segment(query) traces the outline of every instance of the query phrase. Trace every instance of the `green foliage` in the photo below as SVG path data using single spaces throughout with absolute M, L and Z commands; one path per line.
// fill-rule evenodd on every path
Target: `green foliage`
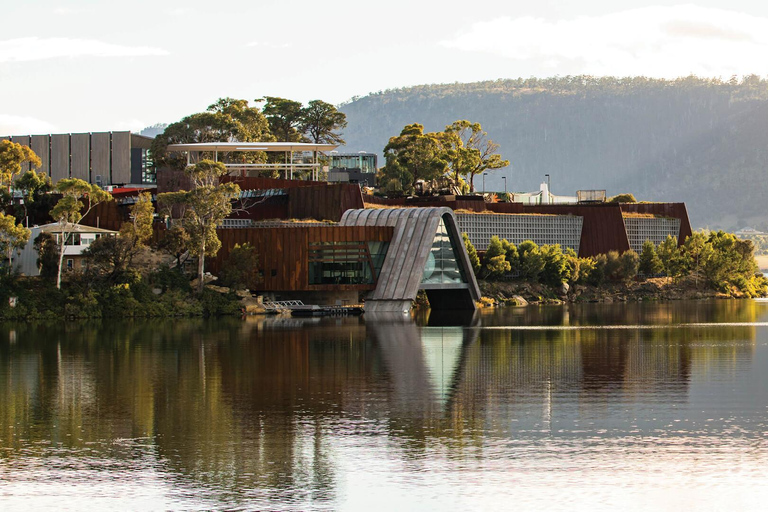
M 518 270 L 520 265 L 519 256 L 518 250 L 516 246 L 507 240 L 505 239 L 501 241 L 506 260 L 508 261 L 512 270 Z
M 545 266 L 545 261 L 537 244 L 527 239 L 518 246 L 518 251 L 521 275 L 525 278 L 534 281 L 538 280 L 540 275 L 543 271 Z
M 0 211 L 0 254 L 3 258 L 0 263 L 7 263 L 8 274 L 13 271 L 13 255 L 17 250 L 21 250 L 26 244 L 31 234 L 30 230 L 26 228 L 21 224 L 17 224 L 14 216 L 5 214 Z
M 167 126 L 164 131 L 153 140 L 151 150 L 155 169 L 166 166 L 182 171 L 186 166 L 186 157 L 180 153 L 167 153 L 167 145 L 182 143 L 272 141 L 274 137 L 269 130 L 269 123 L 259 108 L 249 106 L 249 101 L 230 98 L 223 98 L 208 107 L 205 112 L 193 114 Z M 266 157 L 262 152 L 240 153 L 231 154 L 219 154 L 219 160 L 226 162 L 235 161 L 243 163 L 263 162 Z M 202 156 L 212 158 L 213 154 Z
M 64 256 L 64 249 L 67 242 L 82 219 L 91 209 L 101 202 L 114 200 L 112 195 L 94 184 L 90 184 L 81 179 L 73 178 L 59 180 L 55 188 L 62 196 L 50 213 L 51 217 L 59 224 L 58 228 L 61 234 L 59 238 L 59 257 L 57 273 L 57 288 L 61 288 L 61 275 Z M 83 199 L 88 203 L 85 213 L 81 212 L 85 206 Z
M 505 257 L 506 254 L 501 241 L 497 236 L 492 236 L 487 249 L 484 255 L 483 262 L 483 272 L 486 277 L 495 278 L 502 277 L 505 273 L 509 272 L 511 268 Z
M 639 273 L 647 276 L 660 274 L 664 270 L 664 266 L 656 251 L 654 243 L 647 239 L 643 244 L 641 253 L 639 258 L 638 271 Z
M 677 238 L 669 234 L 666 239 L 657 247 L 656 251 L 659 258 L 667 275 L 674 278 L 678 278 L 685 274 L 686 266 L 683 256 L 678 246 Z
M 751 241 L 738 239 L 732 234 L 719 231 L 710 234 L 708 243 L 712 248 L 712 254 L 702 263 L 703 273 L 709 284 L 715 288 L 727 293 L 732 287 L 749 296 L 760 295 L 763 288 L 762 283 L 754 257 L 754 247 Z
M 631 249 L 621 254 L 620 261 L 620 271 L 616 279 L 626 282 L 633 280 L 638 275 L 639 261 L 639 257 L 637 253 Z
M 7 140 L 0 140 L 0 186 L 9 191 L 16 178 L 22 171 L 22 165 L 28 163 L 34 168 L 40 167 L 42 163 L 40 159 L 28 146 L 24 146 Z
M 40 275 L 42 279 L 51 282 L 55 281 L 58 271 L 59 251 L 56 243 L 54 239 L 49 233 L 42 232 L 34 239 L 34 248 L 38 253 L 37 265 L 40 270 Z
M 13 185 L 15 189 L 21 192 L 24 201 L 23 205 L 24 217 L 29 217 L 36 218 L 37 216 L 33 215 L 43 196 L 52 190 L 52 181 L 47 175 L 41 172 L 27 171 L 14 181 Z M 41 205 L 46 215 L 50 208 L 45 209 L 45 205 Z
M 609 198 L 607 202 L 612 203 L 636 203 L 637 201 L 634 195 L 630 193 L 623 193 Z
M 422 125 L 415 123 L 404 127 L 399 136 L 391 137 L 384 150 L 386 160 L 386 164 L 381 170 L 382 179 L 386 184 L 393 180 L 398 180 L 404 193 L 409 194 L 413 193 L 417 181 L 422 180 L 429 181 L 443 176 L 448 168 L 443 135 L 435 133 L 424 133 Z
M 497 153 L 499 145 L 487 138 L 487 134 L 478 123 L 472 123 L 466 120 L 459 120 L 445 127 L 446 153 L 446 158 L 450 166 L 450 173 L 455 183 L 459 183 L 462 176 L 468 176 L 470 192 L 474 192 L 474 177 L 481 174 L 485 171 L 502 168 L 509 165 L 509 160 L 502 160 L 501 156 Z
M 301 111 L 301 120 L 300 129 L 311 142 L 318 143 L 343 144 L 346 142 L 337 131 L 347 126 L 346 114 L 338 111 L 336 107 L 326 102 L 319 100 L 312 100 Z
M 265 102 L 262 111 L 268 122 L 270 131 L 277 141 L 284 142 L 299 142 L 303 139 L 300 130 L 303 119 L 301 102 L 278 97 L 267 96 L 263 99 Z
M 252 290 L 256 288 L 260 279 L 258 270 L 259 262 L 259 256 L 255 248 L 249 242 L 242 245 L 236 244 L 231 250 L 227 259 L 223 262 L 221 271 L 219 277 L 219 281 L 222 286 L 229 287 L 236 290 L 241 289 L 247 289 Z
M 607 275 L 608 257 L 604 254 L 600 254 L 592 258 L 587 258 L 591 263 L 582 264 L 582 269 L 586 270 L 584 278 L 586 283 L 592 286 L 600 286 L 605 282 Z
M 581 276 L 581 264 L 582 260 L 578 256 L 576 252 L 571 248 L 567 248 L 564 252 L 564 256 L 566 260 L 566 270 L 568 278 L 571 283 L 575 283 L 579 281 Z
M 570 280 L 570 268 L 568 260 L 558 243 L 553 245 L 544 245 L 540 247 L 540 252 L 542 260 L 544 264 L 539 280 L 544 284 L 554 287 L 559 286 Z
M 195 187 L 190 191 L 169 192 L 158 195 L 158 203 L 162 204 L 169 215 L 181 211 L 176 223 L 184 231 L 189 240 L 188 249 L 190 253 L 198 258 L 198 271 L 199 283 L 198 292 L 202 292 L 205 255 L 214 256 L 219 250 L 221 243 L 215 229 L 232 210 L 232 201 L 241 194 L 239 187 L 233 183 L 216 184 L 220 176 L 226 174 L 226 168 L 222 163 L 209 160 L 204 160 L 199 163 L 186 169 L 185 173 Z
M 462 233 L 462 238 L 468 255 L 469 261 L 472 267 L 474 274 L 476 275 L 479 273 L 481 266 L 480 260 L 476 249 L 468 237 L 467 233 Z

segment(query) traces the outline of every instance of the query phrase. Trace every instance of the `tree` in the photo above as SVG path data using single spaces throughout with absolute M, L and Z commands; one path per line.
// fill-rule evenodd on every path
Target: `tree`
M 50 233 L 42 232 L 34 239 L 34 248 L 38 253 L 37 264 L 41 277 L 46 280 L 51 281 L 56 278 L 58 271 L 58 261 L 59 261 L 57 244 L 54 238 Z
M 413 192 L 416 182 L 420 180 L 432 180 L 444 175 L 448 167 L 443 135 L 435 133 L 424 133 L 422 124 L 415 123 L 404 127 L 399 136 L 390 138 L 388 143 L 384 148 L 386 163 L 382 170 L 382 177 L 387 184 L 393 179 L 400 181 L 404 193 L 409 194 Z
M 166 166 L 179 170 L 185 169 L 187 163 L 186 158 L 178 153 L 168 153 L 167 149 L 168 145 L 182 143 L 270 141 L 275 140 L 269 130 L 269 123 L 259 108 L 249 106 L 248 101 L 229 98 L 223 98 L 208 107 L 205 112 L 193 114 L 167 126 L 164 131 L 152 141 L 151 152 L 155 169 Z M 261 151 L 235 154 L 219 154 L 219 161 L 235 160 L 242 163 L 264 161 L 266 157 Z
M 639 264 L 638 269 L 639 273 L 648 276 L 656 275 L 662 272 L 664 268 L 663 264 L 658 255 L 654 243 L 647 239 L 643 244 L 641 253 L 639 257 Z
M 656 250 L 657 253 L 668 276 L 675 278 L 677 278 L 683 275 L 685 271 L 685 265 L 678 246 L 677 238 L 669 234 L 666 239 L 660 243 Z
M 261 100 L 266 102 L 262 109 L 262 112 L 266 118 L 269 124 L 270 131 L 277 141 L 286 142 L 298 142 L 302 140 L 302 135 L 301 131 L 304 120 L 302 103 L 278 97 L 267 96 Z
M 703 272 L 710 285 L 716 289 L 727 292 L 730 286 L 736 286 L 742 291 L 747 291 L 747 288 L 753 288 L 758 269 L 754 257 L 754 247 L 751 241 L 738 239 L 732 234 L 719 231 L 710 234 L 708 242 L 712 249 L 712 254 L 703 265 Z
M 339 130 L 347 127 L 346 115 L 338 111 L 335 106 L 320 100 L 312 100 L 301 111 L 301 120 L 300 129 L 310 141 L 315 143 L 344 144 L 345 142 L 340 133 L 335 133 Z
M 130 268 L 136 255 L 144 248 L 146 243 L 153 235 L 152 225 L 154 218 L 154 209 L 150 192 L 144 192 L 139 195 L 137 202 L 131 206 L 129 215 L 130 221 L 122 224 L 119 237 L 106 236 L 100 238 L 93 242 L 84 253 L 97 273 L 105 275 L 109 281 L 116 281 Z
M 474 177 L 486 171 L 509 166 L 509 160 L 503 160 L 498 153 L 499 145 L 487 138 L 487 134 L 478 123 L 472 123 L 466 120 L 459 120 L 445 127 L 445 132 L 449 145 L 447 158 L 450 163 L 452 177 L 455 183 L 459 182 L 460 176 L 469 176 L 470 192 L 474 192 Z
M 562 283 L 567 282 L 569 278 L 569 272 L 568 261 L 559 244 L 552 245 L 544 245 L 539 248 L 544 265 L 539 279 L 543 283 L 553 287 L 562 285 Z
M 29 217 L 30 211 L 30 206 L 34 204 L 42 194 L 49 192 L 52 188 L 52 183 L 50 177 L 41 172 L 32 171 L 28 171 L 15 180 L 14 184 L 14 188 L 22 193 L 23 198 L 24 218 Z
M 637 253 L 631 249 L 621 254 L 620 259 L 620 270 L 618 275 L 618 279 L 624 282 L 628 282 L 632 280 L 637 276 L 639 265 L 639 257 Z
M 519 255 L 517 247 L 506 239 L 501 241 L 503 249 L 505 253 L 505 258 L 510 265 L 510 269 L 513 271 L 515 270 L 519 270 L 520 263 L 519 259 Z
M 529 280 L 534 281 L 538 280 L 539 276 L 544 269 L 545 263 L 538 245 L 534 242 L 530 240 L 526 240 L 518 246 L 518 251 L 520 262 L 520 267 L 523 277 Z
M 227 259 L 223 262 L 219 280 L 222 285 L 228 287 L 235 289 L 247 289 L 252 290 L 256 288 L 260 280 L 258 267 L 259 265 L 259 256 L 255 248 L 248 242 L 242 245 L 236 244 L 231 250 Z
M 470 240 L 467 233 L 462 233 L 462 237 L 469 259 L 471 265 L 474 272 L 476 276 L 480 270 L 481 266 L 479 257 L 477 253 L 476 249 Z
M 40 167 L 42 163 L 40 159 L 28 146 L 24 146 L 7 140 L 2 140 L 0 143 L 0 187 L 5 188 L 9 194 L 11 187 L 17 175 L 21 173 L 23 164 L 28 163 L 34 168 Z
M 509 272 L 511 268 L 505 257 L 506 254 L 501 241 L 498 237 L 494 235 L 491 238 L 483 259 L 483 265 L 486 277 L 494 278 L 498 278 Z
M 0 253 L 3 254 L 8 263 L 8 273 L 10 274 L 13 269 L 13 255 L 14 251 L 22 249 L 28 241 L 31 233 L 29 229 L 25 228 L 22 224 L 17 224 L 14 216 L 5 214 L 0 211 Z
M 193 186 L 192 190 L 163 193 L 158 196 L 158 202 L 164 205 L 169 213 L 177 213 L 178 222 L 189 238 L 189 252 L 198 258 L 198 294 L 203 292 L 204 263 L 206 255 L 214 256 L 222 245 L 216 232 L 217 227 L 232 210 L 232 201 L 240 195 L 240 188 L 234 183 L 218 183 L 219 178 L 227 173 L 226 168 L 222 163 L 209 160 L 204 160 L 196 165 L 188 167 L 185 172 Z
M 99 187 L 88 183 L 78 178 L 67 178 L 59 181 L 56 186 L 56 191 L 63 195 L 50 212 L 51 217 L 59 224 L 60 236 L 58 237 L 59 255 L 57 274 L 57 289 L 61 288 L 61 276 L 65 247 L 71 238 L 72 234 L 82 219 L 92 209 L 101 202 L 113 200 L 112 195 Z M 87 206 L 85 213 L 81 213 L 86 206 L 81 200 L 87 200 Z
M 704 267 L 712 256 L 714 252 L 712 245 L 708 242 L 708 236 L 699 231 L 694 233 L 686 239 L 683 245 L 683 252 L 685 255 L 684 261 L 686 264 L 686 273 L 693 274 L 696 286 L 698 287 L 700 275 Z

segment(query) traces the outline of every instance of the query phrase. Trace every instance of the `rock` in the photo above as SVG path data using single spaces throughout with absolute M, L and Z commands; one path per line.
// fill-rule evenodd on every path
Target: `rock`
M 230 288 L 226 287 L 219 286 L 213 285 L 206 285 L 205 288 L 206 288 L 219 293 L 226 294 L 230 293 Z
M 251 296 L 251 292 L 249 290 L 245 289 L 246 290 L 236 290 L 236 292 L 235 292 L 238 297 L 243 298 L 249 297 Z
M 511 300 L 517 305 L 526 305 L 529 303 L 526 299 L 519 295 L 512 295 Z
M 567 295 L 570 289 L 570 287 L 567 283 L 563 282 L 561 287 L 560 290 L 560 295 L 564 296 Z
M 154 295 L 158 295 L 162 294 L 163 290 L 160 288 L 154 288 L 153 287 L 152 292 Z

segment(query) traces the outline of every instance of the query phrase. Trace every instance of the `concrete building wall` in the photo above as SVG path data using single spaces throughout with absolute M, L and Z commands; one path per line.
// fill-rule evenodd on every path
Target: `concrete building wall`
M 111 184 L 110 179 L 110 153 L 111 155 L 110 142 L 111 134 L 107 132 L 91 133 L 91 177 L 94 183 L 98 182 L 96 176 L 101 176 L 101 184 L 106 185 Z
M 667 238 L 667 236 L 671 235 L 679 239 L 681 223 L 680 219 L 676 218 L 631 217 L 625 217 L 624 221 L 630 246 L 632 250 L 641 253 L 644 241 L 651 240 L 656 247 Z
M 70 176 L 73 178 L 78 178 L 88 182 L 90 181 L 90 134 L 85 133 L 71 135 L 71 161 Z
M 51 168 L 51 178 L 54 183 L 62 179 L 70 178 L 69 170 L 70 156 L 70 138 L 69 134 L 55 134 L 51 136 L 51 156 L 50 160 Z
M 42 164 L 38 171 L 50 176 L 50 135 L 33 135 L 31 138 L 31 148 L 38 156 L 41 160 Z
M 25 146 L 30 146 L 30 136 L 26 135 L 18 136 L 14 135 L 12 138 L 12 142 Z M 23 163 L 21 166 L 21 172 L 23 173 L 30 170 L 30 163 Z
M 112 164 L 111 183 L 116 184 L 126 184 L 131 182 L 131 154 L 130 150 L 131 146 L 130 138 L 131 136 L 130 132 L 112 132 Z
M 578 252 L 580 248 L 583 218 L 579 216 L 565 215 L 488 214 L 479 214 L 457 213 L 456 215 L 460 231 L 467 234 L 472 243 L 479 252 L 487 250 L 490 239 L 493 235 L 517 245 L 529 239 L 539 245 L 550 245 L 559 244 L 563 249 L 570 248 Z

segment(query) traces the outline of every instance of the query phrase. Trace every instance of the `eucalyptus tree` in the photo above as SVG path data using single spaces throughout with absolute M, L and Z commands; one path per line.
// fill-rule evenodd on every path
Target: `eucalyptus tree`
M 219 178 L 227 173 L 227 169 L 222 163 L 209 160 L 204 160 L 195 165 L 187 167 L 184 171 L 193 187 L 190 191 L 184 190 L 159 194 L 158 201 L 170 215 L 175 217 L 174 228 L 183 230 L 189 240 L 189 253 L 198 258 L 198 292 L 202 293 L 203 285 L 205 256 L 215 256 L 222 245 L 215 229 L 232 210 L 232 201 L 240 195 L 240 189 L 234 182 L 219 183 Z
M 99 203 L 113 200 L 112 195 L 94 184 L 90 184 L 78 178 L 67 178 L 59 181 L 55 188 L 62 196 L 49 214 L 58 224 L 60 234 L 57 241 L 59 252 L 57 275 L 57 288 L 61 289 L 61 277 L 65 248 L 83 218 Z
M 447 151 L 447 158 L 450 164 L 451 176 L 456 184 L 461 176 L 469 176 L 470 191 L 474 192 L 473 178 L 478 175 L 488 170 L 503 168 L 509 166 L 509 161 L 502 159 L 498 153 L 499 145 L 487 137 L 487 132 L 483 131 L 480 124 L 464 120 L 458 120 L 445 128 L 446 139 L 449 145 Z

